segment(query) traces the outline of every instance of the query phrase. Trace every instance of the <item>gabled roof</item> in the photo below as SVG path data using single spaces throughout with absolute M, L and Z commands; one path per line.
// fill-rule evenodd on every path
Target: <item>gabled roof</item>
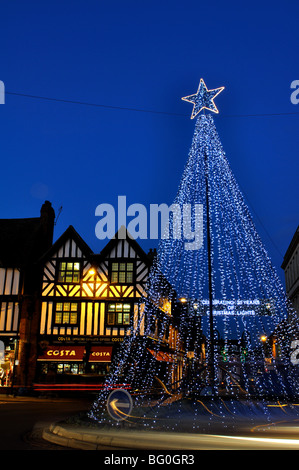
M 132 236 L 128 231 L 125 226 L 121 226 L 114 236 L 107 244 L 100 253 L 93 256 L 93 258 L 98 264 L 102 260 L 106 258 L 109 253 L 118 245 L 119 240 L 125 239 L 130 245 L 140 258 L 145 264 L 150 265 L 152 264 L 152 257 L 147 255 L 138 243 Z
M 147 255 L 137 242 L 130 234 L 124 226 L 121 227 L 115 235 L 113 239 L 110 240 L 99 254 L 95 254 L 78 233 L 71 224 L 66 230 L 56 241 L 52 246 L 40 259 L 41 263 L 52 257 L 69 239 L 74 240 L 86 258 L 95 263 L 98 264 L 107 257 L 107 256 L 117 245 L 120 240 L 125 239 L 131 246 L 140 258 L 147 266 L 151 266 L 154 258 L 155 252 Z
M 93 251 L 91 249 L 78 233 L 71 224 L 66 230 L 55 242 L 47 252 L 41 257 L 41 261 L 50 258 L 53 254 L 57 252 L 61 246 L 62 246 L 70 239 L 74 240 L 81 250 L 84 255 L 88 258 L 93 255 Z

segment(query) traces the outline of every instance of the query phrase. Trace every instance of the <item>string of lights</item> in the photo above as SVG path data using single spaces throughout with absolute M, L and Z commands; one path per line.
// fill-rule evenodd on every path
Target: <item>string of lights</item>
M 153 110 L 150 110 L 141 108 L 125 107 L 109 105 L 100 104 L 75 100 L 71 100 L 48 97 L 29 94 L 21 93 L 9 92 L 5 92 L 9 95 L 23 97 L 33 99 L 48 101 L 60 103 L 72 104 L 84 106 L 97 107 L 105 109 L 109 109 L 123 111 L 129 111 L 145 113 L 165 115 L 181 117 L 187 117 L 187 114 Z M 290 112 L 284 113 L 271 113 L 249 114 L 241 114 L 221 115 L 224 117 L 230 118 L 257 117 L 299 115 L 299 112 Z M 252 210 L 253 210 L 258 221 L 265 232 L 266 236 L 267 236 L 277 252 L 282 256 L 281 252 L 270 235 L 250 203 L 243 190 L 244 195 L 251 206 Z
M 124 376 L 134 389 L 141 391 L 139 398 L 141 404 L 152 387 L 156 377 L 162 377 L 167 388 L 186 397 L 198 397 L 212 391 L 210 370 L 213 365 L 217 391 L 222 387 L 222 393 L 229 393 L 236 382 L 241 392 L 256 397 L 287 395 L 289 384 L 297 388 L 297 382 L 289 380 L 291 372 L 283 361 L 288 361 L 289 347 L 285 336 L 291 334 L 293 313 L 280 280 L 258 233 L 241 191 L 235 179 L 221 144 L 212 116 L 203 114 L 197 118 L 192 144 L 174 202 L 178 206 L 202 204 L 204 239 L 201 249 L 185 250 L 185 239 L 173 236 L 176 229 L 173 218 L 170 232 L 172 236 L 161 239 L 156 260 L 150 273 L 146 298 L 140 299 L 144 306 L 140 321 L 146 325 L 144 336 L 138 336 L 137 331 L 126 338 L 114 363 L 114 368 L 106 385 L 117 382 L 118 378 Z M 276 329 L 276 347 L 280 355 L 279 360 L 272 354 L 271 372 L 265 369 L 269 356 L 265 341 Z M 171 353 L 162 361 L 156 360 L 170 338 L 169 331 L 177 332 L 178 340 L 171 345 Z M 166 299 L 173 304 L 172 315 L 168 315 L 161 307 L 161 300 Z M 93 406 L 90 416 L 98 420 L 101 398 Z M 208 261 L 208 248 L 207 226 L 210 230 L 211 267 Z M 209 317 L 209 295 L 213 301 L 210 305 L 213 315 Z M 195 226 L 195 213 L 191 217 L 193 229 Z M 285 327 L 279 335 L 279 326 L 285 323 Z M 181 234 L 185 228 L 181 225 Z M 212 281 L 210 286 L 209 273 Z

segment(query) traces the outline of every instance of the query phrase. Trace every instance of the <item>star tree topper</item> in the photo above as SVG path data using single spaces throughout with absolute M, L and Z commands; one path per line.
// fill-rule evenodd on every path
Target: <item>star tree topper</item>
M 191 119 L 195 118 L 203 109 L 207 109 L 216 113 L 220 113 L 219 112 L 214 102 L 215 97 L 224 90 L 224 87 L 216 88 L 218 89 L 208 90 L 205 83 L 203 79 L 200 79 L 200 81 L 197 93 L 189 96 L 183 97 L 182 100 L 193 103 L 193 108 L 191 116 Z

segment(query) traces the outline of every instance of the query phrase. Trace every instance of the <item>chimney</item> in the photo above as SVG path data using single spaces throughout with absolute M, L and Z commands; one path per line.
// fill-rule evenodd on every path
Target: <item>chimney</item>
M 45 250 L 46 250 L 52 246 L 53 240 L 54 227 L 55 213 L 54 209 L 52 207 L 51 202 L 47 201 L 45 201 L 41 208 L 40 213 L 41 222 L 44 241 L 45 247 L 44 245 Z

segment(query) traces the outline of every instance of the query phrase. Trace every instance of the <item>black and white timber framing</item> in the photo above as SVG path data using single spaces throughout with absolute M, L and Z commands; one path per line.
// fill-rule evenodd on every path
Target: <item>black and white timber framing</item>
M 44 258 L 41 291 L 41 302 L 40 335 L 51 336 L 55 337 L 60 336 L 76 337 L 83 336 L 99 337 L 103 340 L 118 337 L 123 337 L 131 332 L 131 328 L 139 328 L 138 334 L 143 334 L 144 324 L 139 319 L 144 305 L 141 300 L 146 294 L 146 284 L 151 261 L 136 241 L 131 238 L 124 227 L 108 243 L 99 255 L 95 255 L 92 251 L 71 225 L 54 244 Z M 121 304 L 125 304 L 127 310 L 130 309 L 130 322 L 109 322 L 108 310 L 114 308 L 112 304 L 117 304 L 117 308 L 122 308 Z M 114 266 L 130 266 L 132 273 L 128 283 L 125 279 L 121 282 L 113 281 L 111 273 Z M 65 304 L 67 309 L 72 308 L 76 313 L 72 321 L 57 322 L 57 310 L 65 308 L 60 304 Z M 72 279 L 67 279 L 60 274 L 64 266 L 75 267 L 80 273 Z M 72 304 L 71 308 L 68 304 Z
M 0 267 L 0 331 L 0 335 L 9 336 L 18 334 L 19 320 L 19 295 L 21 292 L 20 269 L 16 268 Z

